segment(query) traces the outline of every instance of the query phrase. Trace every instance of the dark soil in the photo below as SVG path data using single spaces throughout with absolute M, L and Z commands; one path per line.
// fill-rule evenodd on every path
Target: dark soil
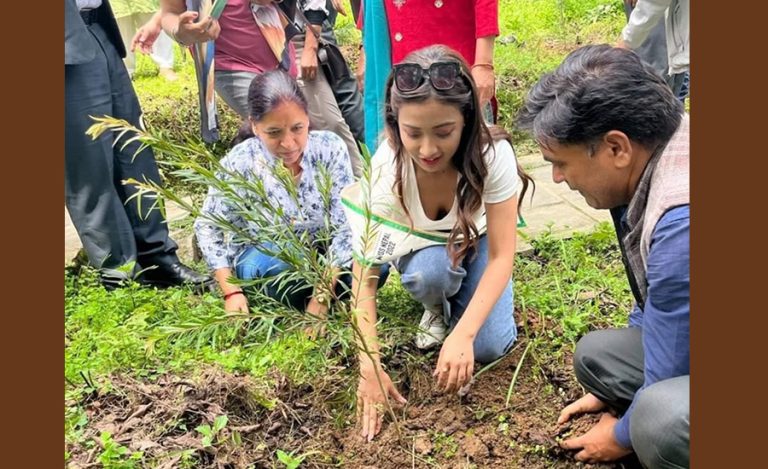
M 213 468 L 284 467 L 275 457 L 278 449 L 296 456 L 310 452 L 301 467 L 401 468 L 406 467 L 480 467 L 495 468 L 638 467 L 632 461 L 615 465 L 584 465 L 574 461 L 571 454 L 559 447 L 558 440 L 586 432 L 598 419 L 597 415 L 584 416 L 559 428 L 554 424 L 561 408 L 583 394 L 571 373 L 571 355 L 561 350 L 535 353 L 533 347 L 525 358 L 508 407 L 504 406 L 509 385 L 527 342 L 521 339 L 512 353 L 478 377 L 467 396 L 441 394 L 433 389 L 432 362 L 415 365 L 411 362 L 391 371 L 393 379 L 410 403 L 397 411 L 399 424 L 388 421 L 372 443 L 363 442 L 347 404 L 345 418 L 338 419 L 339 399 L 349 382 L 339 384 L 340 376 L 328 377 L 315 388 L 309 385 L 297 386 L 276 373 L 267 383 L 209 368 L 192 378 L 166 375 L 148 383 L 117 376 L 112 378 L 112 391 L 88 396 L 82 403 L 90 420 L 80 441 L 99 441 L 100 432 L 109 431 L 114 441 L 134 451 L 143 451 L 142 467 L 196 467 Z M 100 467 L 98 456 L 104 449 L 82 443 L 65 448 L 71 453 L 69 468 Z M 212 425 L 216 416 L 225 414 L 230 419 L 212 446 L 203 448 L 198 425 Z M 402 350 L 416 355 L 416 350 Z

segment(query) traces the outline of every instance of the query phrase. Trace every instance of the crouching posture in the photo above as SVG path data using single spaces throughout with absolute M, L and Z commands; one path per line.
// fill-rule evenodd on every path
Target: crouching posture
M 519 168 L 508 135 L 500 129 L 489 130 L 482 118 L 476 87 L 466 64 L 457 53 L 443 46 L 433 46 L 413 52 L 394 68 L 387 81 L 386 102 L 387 137 L 373 157 L 370 178 L 345 189 L 343 198 L 353 230 L 356 258 L 353 267 L 353 297 L 358 325 L 369 351 L 360 353 L 361 376 L 358 389 L 358 405 L 362 418 L 362 435 L 370 440 L 380 431 L 384 397 L 376 376 L 382 377 L 386 393 L 400 402 L 405 401 L 380 365 L 376 326 L 376 286 L 381 266 L 392 261 L 401 275 L 403 286 L 426 307 L 416 345 L 424 349 L 443 343 L 435 371 L 438 386 L 447 391 L 457 390 L 471 381 L 475 362 L 487 363 L 506 354 L 516 338 L 511 277 L 515 253 L 518 197 L 530 180 Z M 369 213 L 371 235 L 364 230 L 364 213 Z
M 663 78 L 631 51 L 605 46 L 587 46 L 572 52 L 554 72 L 543 77 L 532 89 L 518 119 L 522 127 L 531 130 L 546 160 L 552 163 L 553 179 L 581 193 L 591 207 L 611 210 L 629 281 L 636 303 L 630 315 L 629 328 L 595 331 L 580 339 L 575 354 L 575 375 L 589 393 L 563 410 L 558 420 L 561 424 L 579 413 L 605 411 L 597 425 L 585 434 L 562 442 L 563 447 L 577 451 L 576 459 L 590 462 L 615 460 L 634 451 L 645 466 L 653 468 L 689 467 L 689 444 L 689 118 Z
M 267 239 L 258 232 L 265 230 L 265 223 L 284 226 L 298 235 L 290 238 L 309 240 L 322 249 L 329 226 L 331 237 L 325 252 L 334 280 L 336 296 L 348 291 L 351 256 L 351 240 L 349 227 L 340 204 L 340 190 L 354 181 L 346 147 L 340 137 L 328 131 L 309 131 L 307 102 L 296 81 L 283 71 L 271 71 L 255 76 L 249 89 L 250 118 L 237 137 L 239 141 L 221 161 L 222 171 L 216 176 L 228 183 L 229 189 L 238 195 L 236 204 L 218 187 L 211 187 L 195 226 L 201 250 L 224 294 L 226 310 L 248 312 L 248 303 L 245 292 L 231 279 L 271 279 L 291 268 L 278 254 L 283 247 L 278 239 Z M 283 281 L 263 282 L 264 293 L 289 305 L 320 317 L 325 317 L 333 293 L 318 285 L 303 285 Z M 261 222 L 243 217 L 244 213 L 255 213 L 260 211 L 271 214 Z

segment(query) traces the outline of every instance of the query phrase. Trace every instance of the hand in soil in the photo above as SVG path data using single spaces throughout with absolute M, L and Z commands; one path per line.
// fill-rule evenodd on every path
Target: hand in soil
M 386 408 L 386 403 L 387 397 L 381 392 L 381 388 L 373 367 L 366 370 L 362 370 L 357 393 L 357 407 L 358 417 L 362 424 L 361 436 L 370 442 L 376 434 L 380 432 L 381 428 L 382 418 Z M 398 392 L 387 373 L 381 367 L 377 367 L 378 374 L 387 396 L 391 397 L 400 404 L 404 404 L 408 401 Z
M 618 419 L 608 413 L 603 413 L 598 423 L 586 433 L 580 436 L 563 441 L 560 445 L 563 448 L 569 450 L 581 450 L 576 453 L 575 458 L 578 461 L 591 463 L 615 461 L 631 453 L 632 449 L 619 445 L 614 436 L 614 428 Z
M 606 404 L 604 403 L 591 393 L 590 392 L 576 401 L 570 404 L 563 409 L 558 417 L 557 424 L 560 425 L 566 423 L 573 417 L 586 413 L 594 413 L 602 410 L 606 408 Z
M 232 296 L 225 300 L 225 311 L 230 312 L 236 312 L 249 313 L 248 302 L 246 296 L 243 294 L 238 294 Z
M 457 391 L 465 385 L 472 379 L 474 366 L 474 353 L 472 340 L 459 335 L 454 332 L 447 337 L 441 349 L 438 361 L 433 376 L 437 377 L 437 386 L 445 392 Z

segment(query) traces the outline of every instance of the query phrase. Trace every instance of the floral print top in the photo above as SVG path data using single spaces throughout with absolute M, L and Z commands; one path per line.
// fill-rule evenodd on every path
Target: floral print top
M 347 148 L 340 137 L 330 131 L 310 131 L 301 163 L 302 171 L 293 195 L 277 175 L 276 166 L 282 162 L 272 155 L 258 137 L 252 137 L 235 146 L 220 162 L 225 171 L 218 172 L 216 177 L 223 181 L 231 181 L 230 189 L 237 194 L 235 198 L 221 194 L 220 188 L 210 187 L 199 217 L 193 223 L 199 246 L 210 269 L 232 268 L 237 257 L 248 247 L 254 244 L 253 240 L 274 241 L 264 238 L 258 223 L 244 219 L 243 211 L 258 210 L 275 224 L 290 225 L 295 233 L 307 233 L 312 240 L 326 228 L 326 208 L 331 212 L 329 217 L 331 238 L 329 246 L 330 263 L 337 267 L 349 266 L 352 257 L 351 232 L 341 205 L 340 193 L 342 189 L 354 181 Z M 220 220 L 236 227 L 249 235 L 241 236 L 227 232 L 211 220 Z M 330 199 L 324 201 L 321 186 L 330 185 Z M 231 174 L 236 174 L 246 181 L 239 181 Z M 251 187 L 260 187 L 258 191 Z

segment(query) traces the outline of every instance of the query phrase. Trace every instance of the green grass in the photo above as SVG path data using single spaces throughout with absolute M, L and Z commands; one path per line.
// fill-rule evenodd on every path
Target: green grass
M 537 315 L 541 329 L 527 332 L 532 336 L 544 339 L 554 346 L 575 344 L 576 340 L 590 330 L 608 327 L 620 327 L 626 324 L 632 301 L 613 227 L 607 223 L 601 223 L 591 234 L 576 233 L 572 239 L 564 240 L 545 234 L 533 240 L 534 254 L 530 256 L 519 256 L 514 272 L 516 303 L 523 313 Z M 560 325 L 562 331 L 545 327 L 548 320 Z
M 149 380 L 163 373 L 192 375 L 204 365 L 217 365 L 229 371 L 244 372 L 266 381 L 274 368 L 297 383 L 312 383 L 349 364 L 354 351 L 351 332 L 339 321 L 332 322 L 326 337 L 316 342 L 307 338 L 292 320 L 299 314 L 267 302 L 257 303 L 258 317 L 223 320 L 222 301 L 217 294 L 194 295 L 186 289 L 153 290 L 134 285 L 111 292 L 102 289 L 94 272 L 86 269 L 78 274 L 65 270 L 65 427 L 66 441 L 78 441 L 89 419 L 76 403 L 95 388 L 108 391 L 113 373 Z M 519 333 L 536 341 L 535 356 L 570 348 L 589 329 L 623 325 L 632 302 L 612 227 L 604 223 L 593 233 L 575 235 L 571 240 L 559 240 L 546 234 L 532 241 L 534 254 L 517 257 L 515 271 L 515 305 L 527 326 Z M 500 5 L 501 35 L 496 47 L 501 122 L 509 128 L 528 88 L 544 73 L 554 68 L 569 51 L 587 42 L 614 42 L 625 19 L 619 5 L 613 1 L 501 0 Z M 180 80 L 170 83 L 157 76 L 157 66 L 147 57 L 137 53 L 136 89 L 144 109 L 146 125 L 163 129 L 176 139 L 198 134 L 197 89 L 191 60 L 177 48 L 176 70 Z M 397 274 L 393 274 L 379 295 L 383 354 L 403 356 L 399 347 L 411 340 L 422 309 L 400 285 Z M 338 426 L 348 424 L 354 397 L 353 370 L 336 376 L 347 381 L 345 391 L 334 397 L 332 413 Z M 219 102 L 222 141 L 214 150 L 223 155 L 227 142 L 236 130 L 240 119 Z M 338 16 L 337 29 L 340 42 L 353 45 L 360 38 L 349 17 Z M 534 147 L 526 137 L 515 133 L 517 149 Z M 416 354 L 403 357 L 408 364 L 430 359 L 431 355 Z M 114 444 L 104 458 L 126 460 Z
M 620 2 L 608 0 L 503 0 L 499 4 L 499 17 L 500 37 L 496 40 L 495 57 L 497 73 L 497 98 L 499 102 L 499 123 L 510 129 L 514 129 L 514 119 L 524 100 L 526 93 L 542 74 L 552 71 L 570 51 L 590 43 L 615 43 L 625 22 L 625 18 Z M 534 151 L 535 145 L 528 136 L 515 131 L 513 135 L 516 146 L 525 152 Z
M 291 326 L 291 318 L 300 313 L 268 303 L 251 302 L 255 310 L 270 313 L 248 319 L 213 324 L 208 319 L 222 315 L 222 302 L 218 294 L 195 295 L 185 289 L 154 290 L 135 285 L 109 292 L 101 287 L 93 270 L 86 269 L 77 275 L 65 270 L 65 377 L 69 392 L 84 391 L 84 376 L 96 386 L 109 386 L 108 376 L 115 372 L 149 379 L 164 372 L 191 373 L 201 364 L 217 364 L 227 370 L 246 372 L 256 377 L 265 377 L 270 369 L 276 368 L 297 382 L 309 382 L 348 359 L 354 352 L 351 333 L 342 323 L 332 322 L 325 340 L 313 341 Z M 625 323 L 631 300 L 612 227 L 604 223 L 593 233 L 576 235 L 570 240 L 556 240 L 548 234 L 533 240 L 534 255 L 518 257 L 515 270 L 515 304 L 520 311 L 560 325 L 563 332 L 545 327 L 546 322 L 540 321 L 541 329 L 527 332 L 567 347 L 590 329 L 620 325 Z M 378 296 L 385 355 L 392 352 L 411 338 L 422 309 L 400 285 L 398 274 L 393 274 Z M 189 333 L 161 334 L 173 328 L 182 329 L 189 326 Z M 200 324 L 210 324 L 205 327 L 190 327 Z

